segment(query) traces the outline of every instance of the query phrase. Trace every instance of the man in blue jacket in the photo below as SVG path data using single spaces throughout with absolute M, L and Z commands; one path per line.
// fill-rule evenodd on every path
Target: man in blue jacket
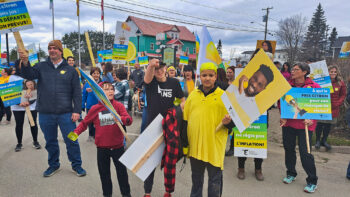
M 37 79 L 38 96 L 36 109 L 39 113 L 39 123 L 47 144 L 45 147 L 48 152 L 48 161 L 49 167 L 43 174 L 44 177 L 49 177 L 56 173 L 60 167 L 59 158 L 60 152 L 57 139 L 58 127 L 59 126 L 66 145 L 68 157 L 72 164 L 72 168 L 78 176 L 85 176 L 86 172 L 81 166 L 82 163 L 79 143 L 71 141 L 67 137 L 68 133 L 72 131 L 76 128 L 75 122 L 79 119 L 81 111 L 81 105 L 82 101 L 81 88 L 78 74 L 75 69 L 67 64 L 66 60 L 63 59 L 63 48 L 60 40 L 53 40 L 48 45 L 48 49 L 49 57 L 47 61 L 41 62 L 32 67 L 28 60 L 28 55 L 24 52 L 20 51 L 20 60 L 21 58 L 20 72 L 23 78 L 32 80 Z

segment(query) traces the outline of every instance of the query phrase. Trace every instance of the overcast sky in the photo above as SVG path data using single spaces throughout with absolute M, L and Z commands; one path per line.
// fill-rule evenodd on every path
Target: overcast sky
M 202 27 L 164 20 L 142 15 L 144 13 L 189 21 L 198 24 L 208 24 L 233 29 L 246 31 L 223 30 L 219 30 L 215 28 L 207 28 L 216 44 L 220 38 L 223 43 L 223 54 L 224 58 L 228 58 L 231 50 L 235 52 L 235 55 L 245 50 L 251 50 L 255 49 L 256 41 L 264 38 L 264 32 L 250 32 L 253 31 L 264 31 L 264 24 L 261 17 L 267 12 L 261 9 L 268 7 L 274 7 L 270 11 L 268 28 L 271 33 L 278 29 L 278 21 L 285 18 L 298 14 L 300 14 L 308 19 L 307 25 L 320 2 L 327 18 L 327 23 L 331 28 L 336 27 L 338 32 L 338 36 L 350 36 L 350 5 L 349 0 L 266 0 L 179 0 L 104 0 L 105 4 L 136 10 L 136 13 L 132 13 L 113 9 L 105 8 L 105 31 L 115 34 L 115 29 L 116 21 L 125 21 L 129 15 L 161 22 L 185 26 L 191 31 L 200 33 Z M 27 7 L 35 29 L 25 30 L 21 33 L 25 45 L 32 43 L 41 44 L 41 47 L 46 48 L 47 44 L 52 38 L 52 16 L 49 7 L 49 0 L 26 0 Z M 59 39 L 66 33 L 77 31 L 78 26 L 75 0 L 54 0 L 55 14 L 55 38 Z M 81 32 L 88 30 L 97 30 L 102 31 L 101 10 L 99 5 L 91 5 L 81 2 L 80 7 Z M 15 41 L 12 35 L 9 34 L 10 49 L 15 46 Z M 5 35 L 1 35 L 2 52 L 5 48 Z M 144 7 L 128 4 L 131 2 L 141 3 Z M 275 36 L 268 35 L 266 39 L 275 40 Z M 149 6 L 154 7 L 163 11 L 146 8 Z M 84 0 L 87 1 L 93 1 L 99 4 L 101 0 Z M 191 18 L 183 15 L 190 15 L 198 18 Z M 277 48 L 281 48 L 277 41 Z M 177 13 L 169 13 L 169 11 Z

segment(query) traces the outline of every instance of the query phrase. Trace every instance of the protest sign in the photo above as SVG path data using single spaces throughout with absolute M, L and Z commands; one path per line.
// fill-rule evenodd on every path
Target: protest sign
M 330 90 L 327 88 L 292 88 L 280 99 L 281 105 L 281 118 L 286 119 L 302 119 L 323 120 L 332 120 L 331 103 L 330 94 Z
M 197 66 L 196 74 L 199 75 L 200 73 L 200 68 L 203 63 L 211 62 L 217 65 L 219 69 L 220 68 L 225 68 L 222 62 L 222 60 L 212 39 L 206 27 L 204 26 L 203 26 L 201 34 L 199 38 L 200 42 L 199 43 L 199 50 Z
M 223 63 L 225 67 L 225 69 L 226 69 L 231 66 L 236 66 L 236 61 L 234 60 L 225 60 L 227 61 L 223 61 Z
M 180 62 L 179 63 L 184 65 L 188 65 L 189 59 L 189 57 L 184 56 L 180 56 Z
M 245 130 L 242 133 L 238 131 L 237 127 L 233 129 L 234 133 L 234 155 L 237 157 L 242 157 L 263 158 L 267 158 L 267 113 L 265 112 L 264 114 L 260 116 L 258 120 L 255 121 Z
M 148 65 L 149 61 L 148 60 L 148 56 L 144 56 L 142 57 L 138 57 L 139 62 L 140 66 L 144 66 Z
M 67 48 L 63 48 L 63 56 L 66 60 L 69 56 L 74 57 L 74 56 L 71 50 Z
M 348 58 L 350 57 L 350 42 L 343 42 L 341 50 L 339 54 L 339 58 L 345 58 L 343 59 Z
M 33 44 L 28 45 L 27 48 L 29 55 L 28 60 L 29 58 L 30 65 L 33 66 L 37 63 L 39 62 L 38 56 L 35 46 L 34 42 Z
M 15 81 L 3 84 L 0 84 L 0 95 L 4 105 L 4 107 L 20 104 L 21 100 L 23 84 L 23 80 L 17 80 L 19 81 Z
M 113 63 L 120 64 L 125 64 L 125 61 L 127 57 L 128 46 L 129 38 L 131 35 L 131 28 L 128 24 L 127 22 L 123 22 L 117 21 L 115 38 L 114 41 L 112 57 L 114 61 L 113 62 Z
M 168 47 L 164 49 L 163 52 L 163 61 L 166 65 L 170 66 L 168 65 L 172 65 L 174 64 L 175 50 L 173 48 L 169 47 Z
M 101 51 L 97 51 L 98 62 L 100 63 L 105 62 L 112 62 L 112 52 L 114 51 L 110 50 L 103 50 Z
M 329 88 L 331 93 L 333 93 L 334 92 L 329 74 L 326 62 L 324 59 L 323 61 L 319 61 L 314 63 L 309 64 L 310 68 L 310 73 L 308 77 L 309 77 L 323 88 Z
M 228 112 L 235 124 L 238 130 L 242 132 L 272 105 L 288 91 L 291 87 L 280 72 L 262 49 L 257 53 L 244 69 L 227 89 L 221 98 Z
M 143 181 L 147 178 L 154 169 L 160 164 L 165 147 L 164 139 L 163 135 L 162 126 L 162 122 L 163 118 L 161 114 L 159 114 L 144 131 L 134 142 L 126 151 L 120 158 L 119 161 L 123 164 L 130 170 L 138 177 Z
M 17 0 L 19 1 L 15 1 L 0 3 L 0 34 L 15 32 L 22 30 L 29 29 L 33 28 L 32 22 L 31 20 L 27 9 L 24 0 Z

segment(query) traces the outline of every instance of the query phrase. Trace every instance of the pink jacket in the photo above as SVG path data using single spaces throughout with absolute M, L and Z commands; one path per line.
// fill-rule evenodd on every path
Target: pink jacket
M 305 127 L 304 120 L 300 119 L 287 119 L 287 121 L 284 127 L 291 127 L 295 129 L 305 129 Z M 290 85 L 293 87 L 300 87 L 305 88 L 309 87 L 314 88 L 321 88 L 320 86 L 309 78 L 306 78 L 304 84 L 300 85 L 295 84 L 295 82 L 293 79 L 289 81 Z M 314 131 L 316 127 L 317 123 L 317 121 L 312 119 L 313 123 L 310 127 L 309 125 L 309 131 Z

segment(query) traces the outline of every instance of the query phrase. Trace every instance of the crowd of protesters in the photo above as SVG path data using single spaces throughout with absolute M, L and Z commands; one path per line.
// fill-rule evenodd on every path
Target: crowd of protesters
M 103 63 L 100 68 L 92 67 L 90 71 L 91 77 L 102 89 L 120 116 L 124 126 L 121 128 L 114 122 L 114 118 L 105 106 L 101 104 L 88 83 L 83 84 L 79 74 L 75 68 L 74 56 L 63 58 L 63 48 L 60 40 L 54 40 L 48 43 L 49 56 L 47 60 L 34 65 L 30 65 L 27 52 L 19 50 L 20 58 L 16 63 L 14 69 L 6 68 L 1 73 L 0 84 L 24 79 L 22 96 L 20 104 L 9 107 L 5 107 L 3 102 L 0 103 L 0 123 L 6 114 L 5 124 L 10 124 L 13 112 L 15 120 L 15 134 L 18 140 L 14 151 L 19 152 L 23 148 L 22 139 L 26 108 L 28 108 L 34 120 L 34 124 L 30 128 L 33 140 L 33 147 L 39 150 L 37 116 L 45 141 L 45 148 L 48 153 L 48 167 L 43 173 L 43 177 L 50 177 L 60 169 L 58 138 L 58 125 L 67 148 L 67 155 L 73 169 L 77 176 L 85 176 L 86 172 L 82 167 L 82 162 L 79 143 L 77 137 L 88 128 L 89 132 L 88 141 L 95 142 L 97 149 L 97 164 L 102 186 L 103 196 L 112 196 L 112 185 L 110 167 L 110 159 L 112 159 L 116 169 L 121 196 L 131 196 L 131 192 L 126 167 L 118 160 L 125 151 L 125 139 L 122 131 L 133 122 L 131 112 L 133 107 L 138 107 L 133 104 L 133 96 L 137 91 L 140 98 L 142 93 L 143 110 L 141 132 L 160 114 L 165 118 L 180 112 L 182 117 L 178 124 L 182 125 L 182 132 L 186 134 L 185 145 L 186 153 L 190 160 L 191 169 L 192 187 L 190 196 L 195 197 L 203 196 L 204 170 L 208 170 L 208 196 L 218 197 L 222 195 L 224 157 L 234 155 L 234 136 L 231 131 L 235 125 L 229 116 L 220 98 L 224 91 L 235 79 L 235 67 L 231 66 L 225 69 L 219 68 L 213 63 L 204 63 L 197 78 L 193 67 L 188 65 L 181 67 L 169 66 L 157 59 L 151 59 L 147 68 L 142 69 L 137 62 L 134 66 L 135 70 L 130 73 L 125 68 L 113 69 L 112 63 Z M 347 88 L 337 66 L 333 65 L 328 68 L 334 91 L 331 95 L 332 113 L 332 121 L 281 119 L 286 172 L 283 182 L 289 184 L 293 182 L 297 176 L 296 167 L 296 143 L 298 142 L 299 151 L 302 165 L 307 175 L 305 192 L 312 193 L 316 190 L 318 179 L 314 157 L 307 149 L 305 134 L 305 124 L 309 126 L 310 145 L 313 133 L 316 132 L 316 140 L 315 149 L 319 149 L 323 145 L 327 151 L 331 150 L 331 146 L 327 141 L 330 132 L 338 120 L 340 107 L 346 102 L 350 102 L 350 79 Z M 307 63 L 296 63 L 292 65 L 286 62 L 282 65 L 278 62 L 274 62 L 282 74 L 292 87 L 309 88 L 320 88 L 320 86 L 309 78 L 310 68 Z M 155 169 L 144 182 L 144 197 L 150 197 L 152 191 Z M 175 178 L 165 177 L 165 197 L 170 197 L 174 190 Z M 263 181 L 262 166 L 263 159 L 254 158 L 256 180 Z M 241 180 L 245 179 L 245 157 L 239 157 L 237 177 Z M 164 171 L 168 170 L 176 165 L 176 160 L 164 167 Z M 83 110 L 87 114 L 77 127 L 76 123 L 80 118 Z M 229 136 L 229 150 L 225 154 L 226 142 Z M 350 162 L 345 176 L 350 179 Z M 350 127 L 350 108 L 346 116 Z M 220 123 L 224 125 L 219 131 L 214 132 Z

